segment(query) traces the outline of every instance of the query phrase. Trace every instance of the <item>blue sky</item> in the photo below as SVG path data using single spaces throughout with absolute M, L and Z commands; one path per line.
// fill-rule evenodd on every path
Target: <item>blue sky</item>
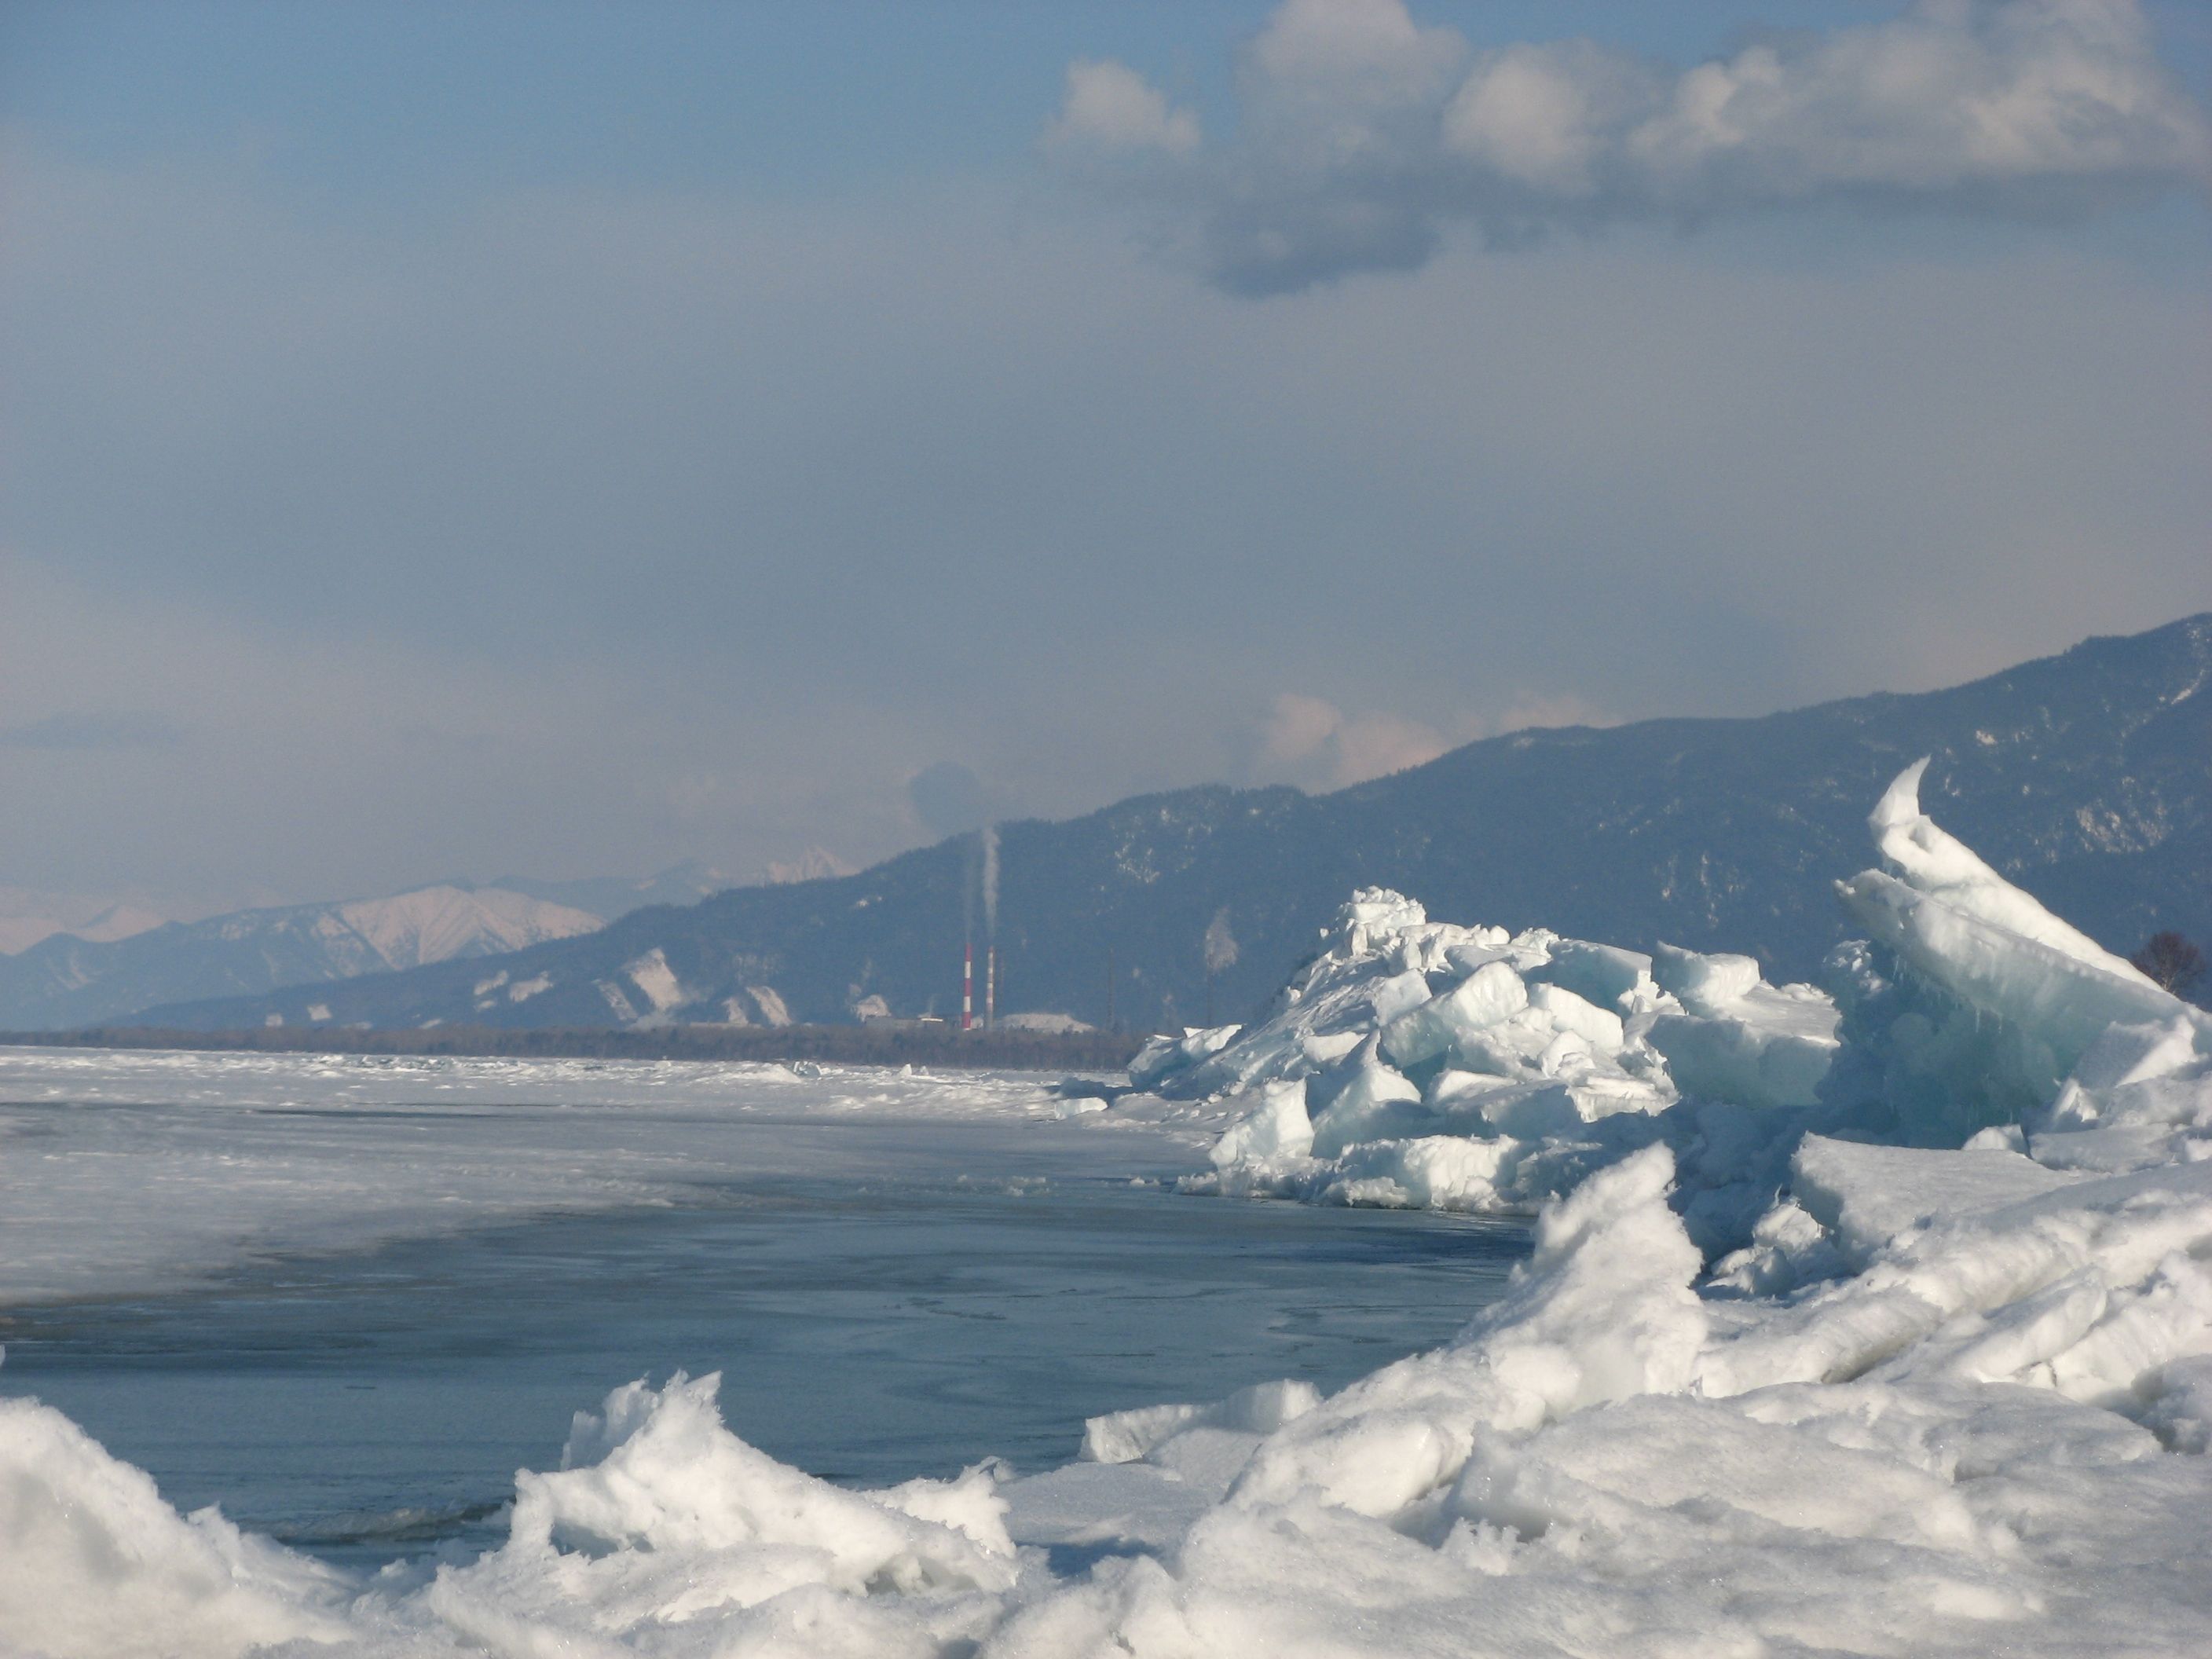
M 553 179 L 726 184 L 806 193 L 947 171 L 1018 172 L 1060 99 L 1061 71 L 1073 58 L 1113 57 L 1146 70 L 1218 116 L 1228 113 L 1231 46 L 1263 25 L 1272 7 L 1254 1 L 934 0 L 934 3 L 194 3 L 192 0 L 26 0 L 9 9 L 4 84 L 10 115 L 82 154 L 116 160 L 180 153 L 250 154 L 277 178 L 311 193 L 449 192 Z M 1722 49 L 1749 24 L 1819 29 L 1853 22 L 1880 9 L 1853 0 L 1741 9 L 1577 0 L 1460 3 L 1426 6 L 1421 15 L 1486 44 L 1590 33 L 1683 60 Z
M 460 874 L 629 872 L 697 855 L 745 875 L 811 842 L 870 860 L 945 829 L 908 787 L 926 768 L 964 768 L 998 810 L 1063 815 L 1141 789 L 1217 778 L 1328 787 L 1525 722 L 1756 711 L 1866 690 L 1929 686 L 2209 605 L 2207 151 L 2212 15 L 2179 3 L 1498 4 L 1292 0 L 1289 5 L 15 5 L 0 37 L 0 790 L 39 806 L 0 825 L 0 886 L 329 897 Z M 1691 118 L 1716 76 L 1733 100 L 1720 137 Z

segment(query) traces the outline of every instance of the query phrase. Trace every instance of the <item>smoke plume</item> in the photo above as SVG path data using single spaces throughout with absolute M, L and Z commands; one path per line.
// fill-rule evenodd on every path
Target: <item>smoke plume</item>
M 999 893 L 1000 845 L 999 833 L 994 823 L 986 823 L 980 830 L 981 855 L 981 888 L 986 940 L 995 940 Z

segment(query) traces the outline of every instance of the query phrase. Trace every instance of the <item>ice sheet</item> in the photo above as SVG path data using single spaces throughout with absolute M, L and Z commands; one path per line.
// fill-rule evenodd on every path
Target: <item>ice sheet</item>
M 914 1074 L 867 1067 L 817 1067 L 805 1077 L 781 1065 L 198 1054 L 0 1048 L 0 1306 L 171 1288 L 262 1253 L 356 1249 L 380 1240 L 443 1232 L 526 1214 L 666 1203 L 734 1166 L 757 1170 L 765 1148 L 803 1174 L 819 1153 L 756 1132 L 763 1120 L 1024 1124 L 1067 1117 L 1048 1079 L 1024 1073 Z M 1100 1130 L 1189 1133 L 1099 1117 Z

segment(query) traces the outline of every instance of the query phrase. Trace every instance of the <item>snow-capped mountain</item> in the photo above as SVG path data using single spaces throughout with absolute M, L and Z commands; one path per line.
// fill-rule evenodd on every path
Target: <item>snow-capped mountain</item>
M 858 872 L 854 866 L 818 844 L 811 844 L 798 857 L 789 860 L 769 860 L 764 867 L 763 878 L 766 884 L 787 884 L 848 876 Z
M 58 933 L 0 963 L 0 1029 L 40 1030 L 96 1024 L 155 1003 L 215 994 L 255 994 L 293 984 L 323 981 L 496 954 L 592 932 L 605 925 L 600 915 L 502 889 L 437 885 L 380 898 L 246 910 L 189 923 L 170 923 L 109 941 Z
M 1210 787 L 1133 799 L 1068 823 L 1001 825 L 997 947 L 1001 1011 L 1060 1011 L 1094 1023 L 1115 1021 L 1154 1028 L 1249 1015 L 1305 960 L 1346 891 L 1373 885 L 1424 894 L 1439 912 L 1516 929 L 1537 923 L 1648 951 L 1661 940 L 1693 949 L 1750 949 L 1777 981 L 1812 977 L 1843 927 L 1827 884 L 1860 868 L 1866 804 L 1906 764 L 1930 754 L 1926 799 L 2005 875 L 2124 954 L 2157 927 L 2212 935 L 2212 614 L 2129 637 L 2104 639 L 1946 691 L 1861 697 L 1757 719 L 1654 720 L 1611 728 L 1528 731 L 1467 745 L 1421 767 L 1328 795 Z M 973 841 L 958 837 L 848 878 L 730 890 L 690 906 L 641 909 L 589 936 L 538 945 L 489 964 L 438 965 L 325 987 L 147 1011 L 143 1023 L 222 1029 L 283 1022 L 598 1025 L 756 1020 L 773 1004 L 800 1021 L 957 1011 L 964 920 L 975 915 Z M 1237 947 L 1229 954 L 1207 945 L 1218 922 Z

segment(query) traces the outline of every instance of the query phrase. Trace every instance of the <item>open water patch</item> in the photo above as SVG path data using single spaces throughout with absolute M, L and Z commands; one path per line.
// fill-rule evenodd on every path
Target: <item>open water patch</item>
M 548 1467 L 578 1411 L 628 1378 L 721 1371 L 723 1410 L 732 1429 L 778 1459 L 841 1482 L 876 1486 L 1000 1455 L 1024 1471 L 1059 1465 L 1074 1455 L 1086 1416 L 1169 1400 L 1211 1400 L 1260 1380 L 1297 1376 L 1331 1390 L 1401 1353 L 1443 1340 L 1498 1294 L 1526 1243 L 1520 1227 L 1438 1215 L 1198 1200 L 1089 1170 L 1061 1153 L 1043 1161 L 1001 1133 L 937 1137 L 918 1170 L 848 1180 L 781 1175 L 700 1184 L 682 1204 L 494 1225 L 350 1254 L 261 1261 L 192 1291 L 21 1310 L 9 1322 L 0 1390 L 39 1395 L 155 1479 L 181 1510 L 215 1502 L 238 1523 L 351 1567 L 498 1539 L 517 1468 Z

